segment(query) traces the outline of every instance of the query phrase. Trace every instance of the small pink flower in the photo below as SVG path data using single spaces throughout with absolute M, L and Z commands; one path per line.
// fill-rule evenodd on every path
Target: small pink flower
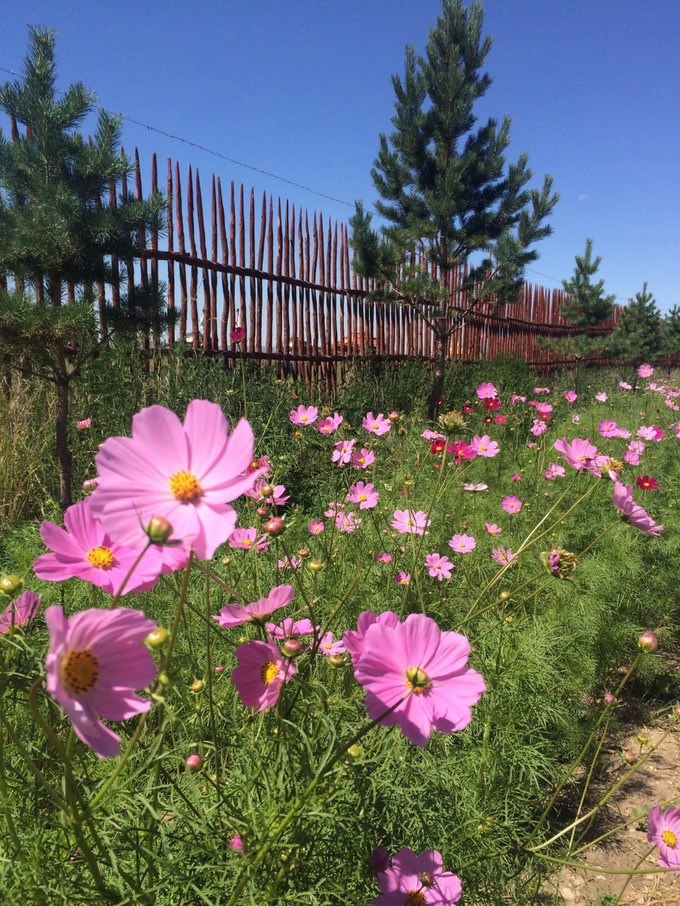
M 550 403 L 539 402 L 534 405 L 541 419 L 547 420 L 550 416 L 553 410 L 553 407 Z
M 493 383 L 487 382 L 479 385 L 476 390 L 476 394 L 479 399 L 484 399 L 497 398 L 499 394 Z
M 544 477 L 548 480 L 554 480 L 558 478 L 565 478 L 566 472 L 563 466 L 554 463 L 550 463 L 547 470 L 544 471 Z
M 372 611 L 364 611 L 358 616 L 357 631 L 346 630 L 343 635 L 343 641 L 346 651 L 350 653 L 353 663 L 357 663 L 364 650 L 365 642 L 365 635 L 368 628 L 376 622 L 395 627 L 400 622 L 398 616 L 390 610 L 377 615 Z M 404 573 L 399 573 L 395 578 L 396 584 L 408 584 L 411 578 Z M 403 582 L 397 582 L 397 576 L 404 576 L 409 581 Z
M 453 906 L 459 901 L 462 894 L 461 880 L 451 872 L 444 872 L 442 856 L 438 851 L 427 850 L 416 855 L 411 849 L 403 848 L 395 854 L 385 868 L 379 870 L 376 879 L 381 894 L 372 901 L 374 906 L 409 906 L 409 904 L 434 904 L 434 906 Z
M 517 496 L 509 495 L 503 498 L 501 502 L 501 506 L 507 513 L 512 514 L 519 513 L 522 507 L 522 502 Z
M 327 632 L 322 638 L 319 643 L 318 649 L 320 653 L 326 656 L 332 656 L 345 653 L 346 649 L 342 639 L 334 640 L 332 632 Z
M 642 441 L 631 441 L 628 447 L 629 450 L 640 455 L 644 452 L 646 448 L 646 444 Z
M 659 848 L 659 863 L 661 867 L 672 869 L 674 874 L 680 873 L 680 809 L 673 807 L 668 807 L 663 813 L 660 806 L 656 805 L 648 811 L 648 825 L 647 836 L 648 842 L 656 844 Z
M 355 531 L 357 527 L 361 524 L 362 520 L 355 516 L 354 512 L 350 512 L 348 513 L 341 513 L 336 516 L 335 523 L 338 530 L 340 532 L 350 533 Z
M 381 552 L 376 555 L 376 560 L 383 564 L 387 564 L 391 563 L 393 558 L 389 553 L 385 552 Z
M 294 621 L 291 617 L 287 617 L 278 625 L 270 622 L 266 623 L 265 627 L 269 635 L 277 639 L 284 639 L 297 638 L 314 633 L 314 627 L 311 621 L 306 618 L 299 621 Z
M 320 433 L 328 435 L 334 433 L 342 423 L 344 421 L 343 417 L 337 413 L 333 413 L 335 414 L 317 422 L 317 429 Z
M 290 495 L 285 495 L 286 489 L 284 485 L 275 485 L 271 484 L 261 477 L 255 483 L 254 487 L 246 491 L 246 496 L 257 500 L 262 504 L 281 506 L 289 499 Z M 273 493 L 267 496 L 263 494 L 262 489 L 269 487 L 273 488 Z
M 637 436 L 642 438 L 645 440 L 652 441 L 657 439 L 656 433 L 658 429 L 654 426 L 646 426 L 644 425 L 639 428 L 637 432 Z
M 624 485 L 620 482 L 616 480 L 615 487 L 615 491 L 612 499 L 615 505 L 630 524 L 646 534 L 657 536 L 660 532 L 664 530 L 664 526 L 656 524 L 652 518 L 647 514 L 645 510 L 634 502 L 632 498 L 632 485 Z
M 501 546 L 501 547 L 492 549 L 491 556 L 493 560 L 502 565 L 510 564 L 517 559 L 517 555 L 513 553 L 510 549 Z
M 364 429 L 378 436 L 380 436 L 390 431 L 392 423 L 381 413 L 376 416 L 373 415 L 373 412 L 369 412 L 362 420 L 362 425 Z
M 484 483 L 462 483 L 463 490 L 470 492 L 482 492 L 488 490 L 488 486 Z
M 362 448 L 360 451 L 351 453 L 351 464 L 354 468 L 367 469 L 375 462 L 375 453 L 367 448 Z
M 566 442 L 566 438 L 558 439 L 554 444 L 554 448 L 561 453 L 569 465 L 579 471 L 587 471 L 599 476 L 598 470 L 594 460 L 598 453 L 597 448 L 590 442 L 590 438 L 584 439 L 576 438 L 570 443 Z
M 530 432 L 534 436 L 539 436 L 543 434 L 547 431 L 547 425 L 544 420 L 538 419 L 534 419 Z
M 603 402 L 603 403 L 608 401 L 608 397 L 606 393 L 602 392 L 599 393 L 595 395 L 595 399 L 599 402 Z
M 550 388 L 544 387 L 535 387 L 533 391 L 536 394 L 549 394 L 550 392 Z
M 318 535 L 322 533 L 325 529 L 325 525 L 323 521 L 319 520 L 314 520 L 309 523 L 308 529 L 310 533 L 314 535 Z
M 648 364 L 642 364 L 637 371 L 638 376 L 643 378 L 647 378 L 651 377 L 654 373 L 654 369 Z
M 257 529 L 253 528 L 236 528 L 228 540 L 229 547 L 233 549 L 243 549 L 248 550 L 254 547 L 260 552 L 266 551 L 272 542 L 264 535 L 257 536 Z
M 599 431 L 602 437 L 610 438 L 619 436 L 619 428 L 616 422 L 607 419 L 599 421 Z
M 310 426 L 317 420 L 318 414 L 318 410 L 313 406 L 308 406 L 300 405 L 297 409 L 290 412 L 290 419 L 291 423 L 297 426 Z
M 472 446 L 463 441 L 456 442 L 452 441 L 446 447 L 447 453 L 452 455 L 454 463 L 459 463 L 463 461 L 476 458 L 477 453 Z
M 563 393 L 563 397 L 567 402 L 572 403 L 576 401 L 578 395 L 574 391 L 568 390 Z
M 359 503 L 359 509 L 372 509 L 379 503 L 379 495 L 372 484 L 360 481 L 351 485 L 345 500 L 354 503 Z
M 502 414 L 499 414 L 494 417 L 494 423 L 498 425 L 502 425 L 506 424 L 507 420 L 506 416 Z
M 332 461 L 335 462 L 340 466 L 344 465 L 350 462 L 356 441 L 352 439 L 353 440 L 346 440 L 335 444 L 332 456 Z
M 427 518 L 427 514 L 423 511 L 403 510 L 396 510 L 392 521 L 390 524 L 396 531 L 402 534 L 408 533 L 417 534 L 428 534 L 426 528 L 430 526 L 431 520 Z
M 441 556 L 437 553 L 426 555 L 425 562 L 425 566 L 428 570 L 430 576 L 436 578 L 440 581 L 451 578 L 452 572 L 454 565 L 446 556 Z
M 621 388 L 626 390 L 630 390 L 632 389 L 632 385 L 624 381 L 620 381 L 618 385 Z
M 474 550 L 476 546 L 476 541 L 473 537 L 466 534 L 456 534 L 449 540 L 448 544 L 453 550 L 459 553 L 464 554 L 468 553 Z
M 230 842 L 230 848 L 237 852 L 243 851 L 245 849 L 245 845 L 242 838 L 240 834 L 236 834 L 231 837 Z
M 246 605 L 236 604 L 227 604 L 223 607 L 218 615 L 213 617 L 222 628 L 232 628 L 250 622 L 264 623 L 270 614 L 287 605 L 293 600 L 295 592 L 291 585 L 281 585 L 273 588 L 266 598 L 261 598 L 256 601 Z
M 298 556 L 294 555 L 291 557 L 286 556 L 282 559 L 278 560 L 277 564 L 279 569 L 288 569 L 292 570 L 299 569 L 302 565 L 302 560 Z
M 485 522 L 484 529 L 488 534 L 493 535 L 499 535 L 502 533 L 502 529 L 498 525 L 494 523 L 490 524 Z
M 623 459 L 627 464 L 632 465 L 639 465 L 640 461 L 640 455 L 632 450 L 626 450 L 623 454 Z
M 275 644 L 261 641 L 250 641 L 236 649 L 235 654 L 238 665 L 232 672 L 231 680 L 244 706 L 255 708 L 257 712 L 275 706 L 278 701 L 283 685 L 290 681 L 296 670 L 292 659 L 283 657 Z
M 511 480 L 514 482 L 520 482 L 521 480 L 521 475 L 517 473 L 515 473 L 511 476 Z
M 8 604 L 4 611 L 0 612 L 0 635 L 8 634 L 16 628 L 22 628 L 28 625 L 35 617 L 42 602 L 42 595 L 36 595 L 32 590 L 26 590 Z
M 403 571 L 401 571 L 394 575 L 394 580 L 396 584 L 403 585 L 409 585 L 411 580 L 411 575 Z
M 76 428 L 79 430 L 85 430 L 91 427 L 91 418 L 87 418 L 76 422 Z
M 495 457 L 500 451 L 498 443 L 491 440 L 490 436 L 485 435 L 481 437 L 477 436 L 473 437 L 470 446 L 477 456 L 486 457 Z

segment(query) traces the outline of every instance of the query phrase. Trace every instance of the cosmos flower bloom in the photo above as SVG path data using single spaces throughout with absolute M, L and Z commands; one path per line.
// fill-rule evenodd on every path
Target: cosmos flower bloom
M 624 485 L 620 482 L 616 480 L 615 487 L 615 491 L 612 499 L 615 505 L 623 515 L 626 521 L 646 534 L 657 536 L 664 529 L 664 525 L 657 525 L 644 509 L 635 503 L 632 498 L 632 485 Z
M 359 509 L 372 509 L 379 503 L 379 495 L 372 483 L 366 483 L 360 481 L 351 485 L 347 495 L 346 500 L 353 503 L 359 503 Z
M 479 385 L 476 390 L 476 394 L 479 399 L 497 398 L 499 395 L 497 390 L 493 384 L 488 382 Z
M 551 404 L 542 402 L 535 403 L 535 407 L 541 419 L 547 420 L 550 416 L 553 410 L 553 406 Z
M 491 397 L 483 399 L 483 408 L 488 411 L 498 410 L 501 405 L 500 399 L 496 397 Z
M 42 601 L 42 595 L 36 595 L 32 590 L 26 590 L 8 604 L 4 611 L 0 612 L 0 635 L 8 634 L 16 628 L 22 628 L 29 624 L 35 617 Z
M 343 513 L 338 514 L 335 519 L 335 523 L 338 531 L 349 533 L 354 532 L 361 523 L 362 519 L 356 517 L 354 513 L 355 512 Z
M 253 458 L 254 437 L 250 424 L 242 419 L 231 434 L 224 414 L 218 405 L 205 400 L 194 400 L 189 403 L 183 424 L 171 410 L 155 404 L 132 417 L 132 438 L 110 437 L 101 445 L 95 458 L 99 484 L 88 501 L 93 514 L 102 523 L 113 540 L 125 545 L 141 548 L 147 541 L 143 528 L 154 516 L 166 518 L 174 529 L 174 537 L 193 549 L 199 559 L 211 560 L 216 548 L 227 539 L 235 527 L 238 515 L 229 503 L 253 486 L 259 473 L 245 473 Z
M 494 423 L 498 425 L 502 425 L 506 424 L 507 418 L 506 416 L 502 414 L 497 414 L 499 415 L 494 416 Z
M 278 560 L 278 568 L 283 569 L 299 569 L 302 565 L 302 559 L 295 555 L 291 557 L 286 556 L 282 559 Z
M 364 611 L 358 616 L 357 630 L 346 630 L 343 635 L 343 641 L 346 651 L 350 653 L 353 663 L 357 663 L 364 649 L 365 641 L 365 635 L 368 628 L 375 623 L 380 623 L 390 626 L 395 626 L 399 625 L 399 619 L 397 615 L 391 611 L 387 611 L 377 615 L 372 611 Z M 401 573 L 397 575 L 405 575 L 407 574 Z
M 431 441 L 430 446 L 430 452 L 434 455 L 443 452 L 446 448 L 446 438 L 440 437 L 435 440 Z
M 265 627 L 269 635 L 277 639 L 285 639 L 302 637 L 306 635 L 311 635 L 314 631 L 314 627 L 310 619 L 305 618 L 299 621 L 295 621 L 291 618 L 287 617 L 278 625 L 270 622 L 266 623 Z
M 333 453 L 332 454 L 332 461 L 337 463 L 339 467 L 350 462 L 356 441 L 353 439 L 351 440 L 346 440 L 335 444 Z
M 566 437 L 558 440 L 554 442 L 554 447 L 564 458 L 569 465 L 579 471 L 588 471 L 593 474 L 600 475 L 594 461 L 598 453 L 597 448 L 590 442 L 590 438 L 584 439 L 576 438 L 570 443 L 567 442 Z
M 212 616 L 222 628 L 232 628 L 250 622 L 264 623 L 273 612 L 287 605 L 293 600 L 295 592 L 291 585 L 282 585 L 273 587 L 266 598 L 261 598 L 256 601 L 246 605 L 238 604 L 226 604 L 217 616 Z
M 235 344 L 239 344 L 245 339 L 246 335 L 246 329 L 242 326 L 235 326 L 230 332 L 230 338 L 231 342 Z
M 547 431 L 547 425 L 544 420 L 540 419 L 534 419 L 530 432 L 534 436 L 539 436 Z
M 333 416 L 329 416 L 324 419 L 317 422 L 317 429 L 320 433 L 328 435 L 335 432 L 345 419 L 340 415 L 334 412 Z
M 648 823 L 647 838 L 650 843 L 656 844 L 659 848 L 659 865 L 664 868 L 674 869 L 673 874 L 680 874 L 680 809 L 671 806 L 663 812 L 658 804 L 648 811 Z
M 606 419 L 608 420 L 600 420 L 599 425 L 599 431 L 602 437 L 610 438 L 619 436 L 619 428 L 616 422 Z
M 375 453 L 367 448 L 361 448 L 361 451 L 353 452 L 351 456 L 351 465 L 356 468 L 366 469 L 372 465 L 375 460 Z
M 469 553 L 476 548 L 476 541 L 473 537 L 466 534 L 456 534 L 449 540 L 448 544 L 453 550 L 463 554 Z
M 632 385 L 624 381 L 620 381 L 618 385 L 621 388 L 626 390 L 630 390 L 632 389 Z
M 595 399 L 599 402 L 603 402 L 603 403 L 608 401 L 608 397 L 606 393 L 602 392 L 595 394 Z
M 641 476 L 636 476 L 636 483 L 639 488 L 645 490 L 655 490 L 659 488 L 659 484 L 658 480 L 654 477 L 646 475 Z
M 70 506 L 64 513 L 65 529 L 46 521 L 41 524 L 40 535 L 51 552 L 40 556 L 34 561 L 33 570 L 39 578 L 49 581 L 62 581 L 69 578 L 76 577 L 100 587 L 107 593 L 113 595 L 118 592 L 130 570 L 148 543 L 148 538 L 137 548 L 128 547 L 112 541 L 102 525 L 93 517 L 87 500 Z M 163 568 L 163 561 L 158 546 L 149 546 L 125 585 L 124 593 L 150 590 L 155 584 Z
M 536 394 L 549 394 L 550 392 L 550 388 L 544 387 L 535 387 L 533 391 Z
M 522 502 L 516 495 L 508 495 L 503 498 L 501 502 L 501 506 L 507 513 L 512 514 L 519 513 L 522 507 Z
M 501 547 L 492 549 L 491 557 L 496 562 L 502 565 L 505 565 L 511 563 L 517 559 L 517 555 L 513 553 L 510 549 L 501 546 Z
M 257 528 L 252 528 L 236 528 L 228 540 L 229 547 L 233 549 L 244 549 L 248 550 L 255 546 L 259 553 L 268 549 L 271 543 L 265 534 L 257 538 Z
M 640 461 L 640 455 L 632 450 L 626 450 L 623 454 L 623 459 L 627 464 L 632 465 L 639 465 Z
M 313 406 L 308 406 L 301 405 L 295 410 L 291 410 L 290 415 L 290 419 L 291 423 L 297 426 L 310 426 L 317 420 L 318 414 L 318 410 Z
M 544 477 L 548 480 L 554 480 L 558 478 L 564 478 L 566 474 L 564 467 L 558 464 L 553 463 L 549 463 L 548 469 L 544 471 Z
M 642 364 L 637 371 L 638 376 L 643 378 L 647 378 L 651 377 L 654 373 L 654 369 L 648 364 Z
M 476 458 L 477 454 L 471 445 L 469 445 L 464 441 L 452 441 L 447 445 L 446 450 L 453 458 L 454 463 L 459 463 L 462 461 Z
M 148 687 L 156 677 L 157 667 L 143 641 L 156 625 L 140 611 L 121 608 L 110 610 L 89 609 L 77 613 L 67 619 L 60 605 L 46 608 L 45 619 L 50 637 L 50 647 L 46 660 L 46 691 L 66 712 L 79 739 L 93 750 L 99 758 L 118 756 L 121 747 L 119 736 L 103 724 L 99 717 L 113 721 L 125 720 L 150 709 L 151 701 L 138 696 L 132 690 Z
M 318 535 L 322 533 L 325 529 L 325 525 L 323 521 L 319 520 L 314 520 L 309 523 L 308 529 L 310 533 L 314 535 Z
M 661 438 L 657 436 L 661 429 L 654 426 L 646 426 L 642 425 L 637 432 L 637 436 L 649 441 L 660 440 Z M 663 436 L 663 431 L 660 435 Z
M 368 412 L 361 422 L 364 429 L 378 436 L 380 436 L 390 431 L 391 427 L 391 422 L 381 412 L 375 417 L 372 412 Z
M 566 401 L 570 403 L 575 402 L 577 398 L 577 394 L 571 390 L 563 392 L 563 396 Z
M 646 448 L 646 444 L 641 440 L 639 441 L 631 441 L 628 447 L 629 450 L 636 453 L 640 455 L 644 452 Z
M 255 640 L 238 647 L 235 652 L 238 665 L 232 672 L 231 680 L 244 706 L 255 708 L 257 712 L 273 707 L 278 701 L 283 685 L 290 681 L 296 670 L 292 659 L 284 658 L 275 643 Z
M 333 633 L 329 631 L 321 638 L 318 648 L 320 653 L 326 656 L 331 656 L 345 653 L 346 649 L 342 639 L 334 640 Z
M 422 437 L 428 440 L 432 441 L 443 440 L 445 441 L 446 439 L 445 435 L 431 430 L 432 429 L 425 429 L 422 433 Z
M 463 483 L 462 486 L 463 490 L 470 492 L 480 492 L 488 490 L 488 485 L 481 483 Z
M 426 528 L 430 526 L 431 520 L 427 518 L 427 514 L 422 511 L 408 510 L 395 510 L 391 525 L 394 529 L 401 534 L 409 533 L 416 534 L 428 534 Z
M 514 394 L 511 398 L 511 404 L 516 404 L 517 402 L 521 402 L 525 403 L 526 401 L 526 397 Z
M 401 585 L 409 585 L 411 580 L 411 575 L 403 571 L 401 571 L 394 575 L 394 580 L 396 584 Z
M 91 418 L 87 418 L 76 422 L 76 428 L 79 430 L 85 430 L 91 427 Z
M 501 451 L 497 442 L 491 440 L 490 436 L 485 435 L 481 437 L 477 436 L 473 437 L 470 446 L 476 455 L 489 458 L 494 457 Z
M 261 478 L 255 482 L 254 487 L 246 491 L 246 496 L 257 500 L 263 504 L 282 506 L 289 499 L 290 495 L 285 495 L 286 489 L 284 485 L 270 485 L 265 479 Z M 273 492 L 268 495 L 263 494 L 262 488 L 272 488 Z
M 381 891 L 380 895 L 372 900 L 374 906 L 409 906 L 409 904 L 434 904 L 434 906 L 454 906 L 460 899 L 462 892 L 461 880 L 451 872 L 444 872 L 442 856 L 438 851 L 426 850 L 417 855 L 411 849 L 403 848 L 396 853 L 385 867 L 378 871 L 376 881 Z
M 392 557 L 389 553 L 385 552 L 381 552 L 376 555 L 376 560 L 383 564 L 388 564 L 392 561 Z
M 248 474 L 256 473 L 259 475 L 264 476 L 268 475 L 272 468 L 269 456 L 265 455 L 257 459 L 252 460 L 246 470 Z
M 437 553 L 433 553 L 425 556 L 425 566 L 428 570 L 430 576 L 436 578 L 440 581 L 451 578 L 452 572 L 454 565 L 446 556 L 441 556 Z
M 631 437 L 631 432 L 627 429 L 619 426 L 617 432 L 616 436 L 623 439 L 627 439 Z
M 404 735 L 422 748 L 433 731 L 451 733 L 463 729 L 472 719 L 471 708 L 486 689 L 482 676 L 466 666 L 471 646 L 465 637 L 454 632 L 441 632 L 434 620 L 422 614 L 410 614 L 403 623 L 392 626 L 376 622 L 365 630 L 363 652 L 354 666 L 355 678 L 366 690 L 366 706 L 370 718 L 386 726 L 398 725 Z
M 502 533 L 502 529 L 498 525 L 494 523 L 490 524 L 491 523 L 485 523 L 484 528 L 485 532 L 491 535 L 499 535 Z

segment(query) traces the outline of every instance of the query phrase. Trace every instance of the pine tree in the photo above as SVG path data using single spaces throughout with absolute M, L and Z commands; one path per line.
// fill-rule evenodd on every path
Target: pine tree
M 561 314 L 566 321 L 580 332 L 557 340 L 539 343 L 571 360 L 574 371 L 574 388 L 578 391 L 578 382 L 581 363 L 590 355 L 603 352 L 607 347 L 609 338 L 601 336 L 591 336 L 588 331 L 600 326 L 612 317 L 615 307 L 615 296 L 604 294 L 604 279 L 594 283 L 591 279 L 597 272 L 601 263 L 601 257 L 592 258 L 593 239 L 587 238 L 584 256 L 575 255 L 576 265 L 571 279 L 562 281 L 563 288 L 570 298 L 562 305 Z
M 680 355 L 680 306 L 674 305 L 669 311 L 664 319 L 662 324 L 663 344 L 663 351 L 668 357 L 669 370 L 672 358 Z
M 60 95 L 57 91 L 54 53 L 55 35 L 51 30 L 30 27 L 24 79 L 0 87 L 0 109 L 12 119 L 12 135 L 7 139 L 0 130 L 0 280 L 10 288 L 0 291 L 0 337 L 4 358 L 29 360 L 31 372 L 52 382 L 56 396 L 56 443 L 62 508 L 71 504 L 72 459 L 68 442 L 69 388 L 98 344 L 109 337 L 112 330 L 148 328 L 150 323 L 159 326 L 160 301 L 153 290 L 137 288 L 115 308 L 104 306 L 102 324 L 94 308 L 94 287 L 98 282 L 119 288 L 126 272 L 124 262 L 137 258 L 147 229 L 162 229 L 165 201 L 157 192 L 149 200 L 119 199 L 116 205 L 109 205 L 110 186 L 116 186 L 131 173 L 131 164 L 120 152 L 121 118 L 100 111 L 94 136 L 88 142 L 76 129 L 94 109 L 95 96 L 77 82 Z M 67 284 L 78 286 L 78 296 L 63 305 Z M 15 127 L 17 122 L 25 127 L 25 134 Z M 121 262 L 115 270 L 111 261 Z
M 653 296 L 647 289 L 647 283 L 644 283 L 642 288 L 628 304 L 623 311 L 620 319 L 610 338 L 608 345 L 608 352 L 615 357 L 625 360 L 634 366 L 633 384 L 635 387 L 638 367 L 641 363 L 653 361 L 664 351 L 664 334 L 661 314 Z
M 404 78 L 392 76 L 396 98 L 392 135 L 380 135 L 378 156 L 371 174 L 380 199 L 374 208 L 389 223 L 376 234 L 371 217 L 358 202 L 351 223 L 355 273 L 379 282 L 372 299 L 402 304 L 417 314 L 433 331 L 435 339 L 435 369 L 429 404 L 429 418 L 434 418 L 442 392 L 447 348 L 451 335 L 462 327 L 468 314 L 484 301 L 513 302 L 521 289 L 526 265 L 538 256 L 529 247 L 552 231 L 545 222 L 559 197 L 552 192 L 552 177 L 546 176 L 541 190 L 526 188 L 532 177 L 526 153 L 507 166 L 504 153 L 510 143 L 510 120 L 506 116 L 499 124 L 493 119 L 477 128 L 473 108 L 491 85 L 491 77 L 482 70 L 493 39 L 482 36 L 483 7 L 475 0 L 467 11 L 459 0 L 443 0 L 443 10 L 429 36 L 424 58 L 411 47 L 406 49 Z M 467 313 L 457 312 L 453 298 L 458 291 L 470 292 L 475 288 Z M 473 257 L 467 279 L 453 280 Z

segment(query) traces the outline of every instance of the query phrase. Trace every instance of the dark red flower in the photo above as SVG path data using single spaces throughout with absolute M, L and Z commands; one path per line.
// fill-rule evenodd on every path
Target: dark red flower
M 238 344 L 242 342 L 245 338 L 246 334 L 245 328 L 241 326 L 237 326 L 231 330 L 230 335 L 230 339 L 234 344 Z
M 433 454 L 437 454 L 443 452 L 446 446 L 446 441 L 443 439 L 438 439 L 431 442 L 430 451 Z
M 657 479 L 653 477 L 646 475 L 636 477 L 636 483 L 639 488 L 645 490 L 654 490 L 659 488 L 659 483 Z
M 482 400 L 483 405 L 486 410 L 496 410 L 500 408 L 501 404 L 499 398 L 487 398 Z
M 474 407 L 471 403 L 467 402 L 466 403 L 462 408 L 462 413 L 465 414 L 470 414 L 474 412 Z

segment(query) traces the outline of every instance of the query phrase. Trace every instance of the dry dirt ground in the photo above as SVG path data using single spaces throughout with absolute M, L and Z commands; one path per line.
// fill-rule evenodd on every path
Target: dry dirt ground
M 680 732 L 676 729 L 669 733 L 649 758 L 604 807 L 589 835 L 591 840 L 633 818 L 628 826 L 587 850 L 582 857 L 584 869 L 563 869 L 550 886 L 545 902 L 559 906 L 589 906 L 608 903 L 606 895 L 619 895 L 626 881 L 625 875 L 608 874 L 599 869 L 626 870 L 640 863 L 639 870 L 658 868 L 658 850 L 647 842 L 644 816 L 650 807 L 680 797 Z M 626 884 L 620 906 L 680 906 L 680 874 L 652 873 L 635 876 Z M 597 788 L 603 792 L 629 769 L 621 754 L 626 749 L 642 756 L 666 734 L 668 728 L 661 726 L 649 727 L 641 726 L 619 738 L 617 747 L 608 749 L 606 776 Z M 649 738 L 649 744 L 640 746 L 638 735 Z

